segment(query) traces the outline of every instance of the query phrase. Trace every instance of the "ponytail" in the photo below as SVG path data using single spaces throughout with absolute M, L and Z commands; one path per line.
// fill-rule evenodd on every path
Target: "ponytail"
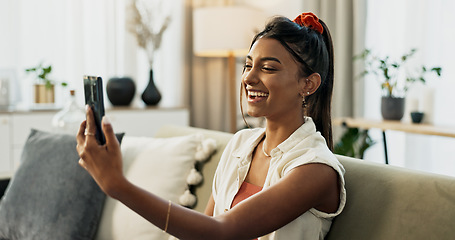
M 321 79 L 321 85 L 315 93 L 307 97 L 307 105 L 308 105 L 306 114 L 312 118 L 316 126 L 316 129 L 321 132 L 322 135 L 326 140 L 329 149 L 333 151 L 333 138 L 332 134 L 331 117 L 331 108 L 333 88 L 334 74 L 334 61 L 333 45 L 331 36 L 328 27 L 322 20 L 318 20 L 322 25 L 324 29 L 322 35 L 325 45 L 327 52 L 328 59 L 327 60 L 328 66 L 327 73 L 324 78 L 326 79 Z

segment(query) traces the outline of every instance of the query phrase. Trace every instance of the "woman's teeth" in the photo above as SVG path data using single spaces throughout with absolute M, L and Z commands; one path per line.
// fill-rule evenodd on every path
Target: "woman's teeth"
M 248 92 L 249 96 L 252 97 L 266 97 L 270 94 L 267 93 L 261 92 L 250 92 L 252 91 Z

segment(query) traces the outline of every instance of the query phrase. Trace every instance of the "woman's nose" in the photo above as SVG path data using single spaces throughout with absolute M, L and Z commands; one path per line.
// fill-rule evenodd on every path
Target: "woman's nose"
M 250 71 L 245 71 L 242 76 L 242 80 L 245 84 L 249 85 L 253 85 L 257 83 L 258 81 L 258 79 L 256 75 L 252 69 L 248 70 Z

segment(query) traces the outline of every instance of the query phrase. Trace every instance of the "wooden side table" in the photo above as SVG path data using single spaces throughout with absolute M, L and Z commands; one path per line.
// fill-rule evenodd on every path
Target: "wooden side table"
M 401 122 L 402 121 L 379 120 L 375 120 L 360 118 L 337 118 L 332 121 L 332 125 L 339 125 L 352 128 L 361 128 L 367 130 L 371 128 L 376 128 L 382 130 L 384 147 L 385 157 L 385 163 L 388 164 L 388 159 L 387 146 L 386 135 L 385 131 L 388 130 L 400 131 L 409 133 L 429 135 L 437 136 L 450 137 L 455 138 L 455 126 L 438 126 L 430 124 L 426 124 L 418 123 L 420 124 Z

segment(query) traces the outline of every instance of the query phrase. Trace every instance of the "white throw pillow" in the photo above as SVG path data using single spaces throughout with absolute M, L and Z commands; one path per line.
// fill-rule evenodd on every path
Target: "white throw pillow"
M 216 142 L 212 139 L 205 139 L 201 134 L 178 137 L 166 138 L 132 137 L 125 136 L 121 145 L 122 151 L 125 176 L 134 184 L 148 191 L 161 197 L 166 200 L 170 200 L 175 204 L 188 205 L 192 205 L 194 196 L 189 193 L 189 185 L 194 185 L 201 181 L 202 178 L 198 172 L 194 170 L 195 163 L 204 161 L 210 157 L 216 147 Z M 162 231 L 162 230 L 156 227 L 121 203 L 108 197 L 106 200 L 96 240 L 116 240 L 133 239 L 137 240 L 146 239 L 166 239 L 170 236 Z

